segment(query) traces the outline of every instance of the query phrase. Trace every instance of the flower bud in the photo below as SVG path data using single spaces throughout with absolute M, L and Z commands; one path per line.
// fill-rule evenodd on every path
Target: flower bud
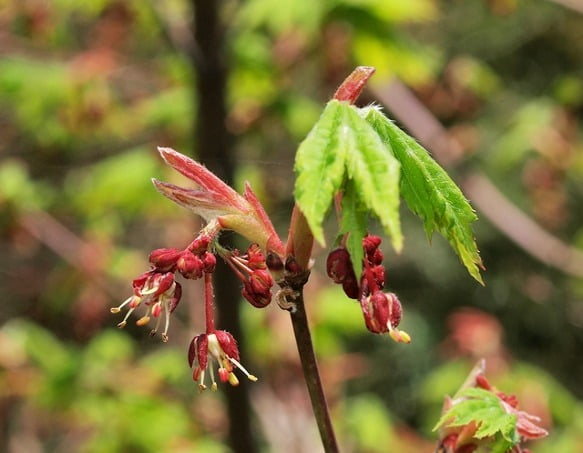
M 216 259 L 215 255 L 209 252 L 205 252 L 202 259 L 204 272 L 209 273 L 210 273 L 214 272 L 216 264 Z
M 348 250 L 345 248 L 337 248 L 329 253 L 326 264 L 327 275 L 336 283 L 342 283 L 346 280 L 352 280 L 356 281 L 354 270 Z
M 352 278 L 348 278 L 342 282 L 342 286 L 346 296 L 352 299 L 358 300 L 360 296 L 360 289 L 355 277 L 354 278 L 350 277 Z
M 192 242 L 188 248 L 193 254 L 198 255 L 202 253 L 207 250 L 211 241 L 210 237 L 206 235 L 199 236 Z
M 184 251 L 181 257 L 177 262 L 177 269 L 185 278 L 194 280 L 202 277 L 203 269 L 203 263 L 200 258 L 189 251 Z
M 161 248 L 155 250 L 150 253 L 149 258 L 150 263 L 155 267 L 157 271 L 163 272 L 167 272 L 172 270 L 175 266 L 177 260 L 181 257 L 182 252 L 176 249 L 172 248 Z
M 380 245 L 382 241 L 382 240 L 379 236 L 373 235 L 368 235 L 363 238 L 363 247 L 367 255 L 371 255 L 377 250 Z
M 249 282 L 245 282 L 243 288 L 241 292 L 242 296 L 252 305 L 257 308 L 263 308 L 270 304 L 271 300 L 271 291 L 265 292 L 256 292 L 253 287 L 250 280 Z

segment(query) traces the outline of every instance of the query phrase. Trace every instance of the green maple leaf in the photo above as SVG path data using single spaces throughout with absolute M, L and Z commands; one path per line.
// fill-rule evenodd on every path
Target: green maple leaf
M 434 161 L 426 150 L 374 107 L 368 107 L 360 110 L 361 115 L 369 122 L 386 144 L 390 144 L 390 148 L 401 165 L 401 179 L 400 190 L 409 208 L 423 220 L 426 233 L 429 239 L 435 230 L 439 231 L 448 241 L 458 255 L 472 277 L 482 284 L 484 284 L 478 268 L 483 266 L 471 228 L 471 223 L 478 219 L 471 206 L 458 187 L 441 167 Z
M 488 438 L 488 451 L 495 452 L 504 452 L 519 442 L 519 437 L 516 430 L 517 419 L 516 415 L 510 414 L 505 411 L 498 396 L 491 392 L 480 388 L 469 388 L 457 393 L 456 400 L 462 397 L 461 401 L 456 401 L 452 407 L 443 414 L 433 429 L 434 431 L 440 428 L 461 427 L 475 422 L 477 429 L 473 437 L 479 440 Z
M 359 113 L 357 108 L 346 102 L 332 100 L 327 105 L 320 118 L 299 148 L 296 156 L 295 169 L 297 176 L 295 188 L 295 198 L 309 225 L 317 241 L 324 245 L 324 238 L 322 223 L 336 193 L 354 183 L 353 193 L 348 192 L 348 196 L 354 196 L 353 202 L 342 204 L 347 211 L 342 213 L 345 219 L 354 219 L 364 207 L 378 217 L 386 233 L 390 236 L 395 249 L 400 250 L 402 245 L 402 238 L 399 219 L 399 163 L 377 133 Z M 357 253 L 355 244 L 360 243 L 367 230 L 358 225 L 358 232 L 351 230 L 351 244 L 352 253 Z M 360 264 L 359 257 L 355 255 L 352 262 Z M 349 212 L 352 208 L 359 211 Z

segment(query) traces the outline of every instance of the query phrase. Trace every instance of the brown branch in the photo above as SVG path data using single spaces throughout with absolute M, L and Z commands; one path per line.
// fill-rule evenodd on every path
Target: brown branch
M 298 292 L 298 296 L 294 299 L 295 309 L 290 312 L 296 343 L 305 379 L 324 449 L 325 453 L 337 453 L 339 450 L 330 416 L 329 411 L 320 376 L 312 341 L 306 313 L 302 288 Z
M 572 276 L 583 277 L 583 252 L 566 244 L 546 231 L 501 193 L 485 174 L 475 171 L 466 174 L 462 179 L 462 187 L 477 209 L 500 231 L 529 254 L 540 261 Z M 431 113 L 404 84 L 396 79 L 383 86 L 373 88 L 375 95 L 410 132 L 432 152 L 437 160 L 446 167 L 455 167 L 463 156 L 463 150 L 461 146 Z

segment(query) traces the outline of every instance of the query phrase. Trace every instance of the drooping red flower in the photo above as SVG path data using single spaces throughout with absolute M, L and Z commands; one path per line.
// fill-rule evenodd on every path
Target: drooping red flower
M 218 365 L 218 375 L 221 382 L 228 382 L 234 386 L 238 385 L 239 381 L 233 370 L 237 367 L 250 381 L 257 381 L 257 378 L 246 370 L 239 361 L 239 351 L 235 340 L 231 334 L 222 330 L 217 330 L 209 334 L 205 333 L 194 337 L 189 347 L 188 356 L 189 365 L 193 368 L 193 379 L 198 382 L 199 388 L 201 391 L 206 389 L 205 379 L 207 371 L 210 376 L 212 390 L 216 391 L 217 387 L 212 360 L 216 361 Z

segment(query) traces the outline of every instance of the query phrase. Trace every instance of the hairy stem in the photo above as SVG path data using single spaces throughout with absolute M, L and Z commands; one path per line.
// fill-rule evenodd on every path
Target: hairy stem
M 297 297 L 294 300 L 295 306 L 295 310 L 290 312 L 295 338 L 312 406 L 324 448 L 326 453 L 334 453 L 339 451 L 330 417 L 329 411 L 322 385 L 312 341 L 305 308 L 303 294 L 303 289 L 299 288 Z
M 205 306 L 206 328 L 206 333 L 210 334 L 214 333 L 215 328 L 214 321 L 214 311 L 213 302 L 214 298 L 212 280 L 212 274 L 205 272 L 204 276 L 205 284 Z

